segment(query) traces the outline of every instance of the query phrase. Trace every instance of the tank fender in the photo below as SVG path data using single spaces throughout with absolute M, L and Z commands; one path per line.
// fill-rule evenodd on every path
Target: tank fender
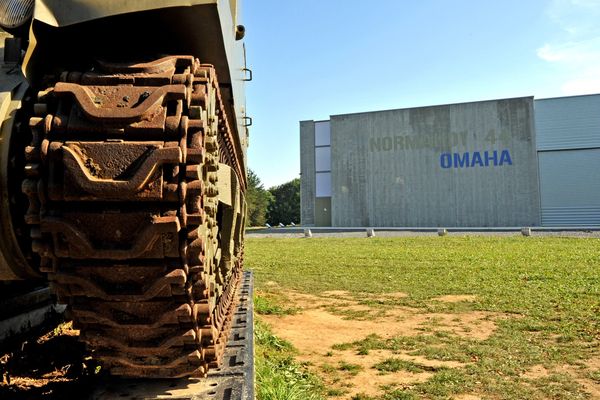
M 96 0 L 88 0 L 70 1 L 68 6 L 65 6 L 64 0 L 37 0 L 34 9 L 34 19 L 38 20 L 54 27 L 60 27 L 116 15 L 134 12 L 164 8 L 213 4 L 217 4 L 219 0 L 164 0 L 160 1 L 152 0 L 126 0 L 118 1 Z

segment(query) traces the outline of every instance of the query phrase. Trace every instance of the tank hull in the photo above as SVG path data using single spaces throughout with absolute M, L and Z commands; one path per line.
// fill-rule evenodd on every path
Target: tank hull
M 0 98 L 0 115 L 3 119 L 0 147 L 0 177 L 3 223 L 0 232 L 0 280 L 47 278 L 60 303 L 66 304 L 83 341 L 95 349 L 95 357 L 115 375 L 167 378 L 206 375 L 208 368 L 219 367 L 233 321 L 236 292 L 242 276 L 245 205 L 247 129 L 244 115 L 242 45 L 235 37 L 236 1 L 164 2 L 171 7 L 144 9 L 145 2 L 74 1 L 73 14 L 64 15 L 64 2 L 37 1 L 22 69 L 12 65 Z M 145 25 L 162 27 L 144 31 Z

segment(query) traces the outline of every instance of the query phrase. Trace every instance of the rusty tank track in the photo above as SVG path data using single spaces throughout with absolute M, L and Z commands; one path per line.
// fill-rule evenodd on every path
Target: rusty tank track
M 220 161 L 230 166 L 241 182 L 246 182 L 238 156 L 234 151 L 232 131 L 226 117 L 214 68 L 188 56 L 171 56 L 151 62 L 125 65 L 102 63 L 91 72 L 64 72 L 53 86 L 39 93 L 30 122 L 32 141 L 26 149 L 25 179 L 21 188 L 30 200 L 25 219 L 31 228 L 32 248 L 41 256 L 41 270 L 47 273 L 59 301 L 66 304 L 82 339 L 94 349 L 94 355 L 115 375 L 146 377 L 204 376 L 209 368 L 219 366 L 231 326 L 237 288 L 241 277 L 243 248 L 240 242 L 234 262 L 221 263 L 217 180 Z

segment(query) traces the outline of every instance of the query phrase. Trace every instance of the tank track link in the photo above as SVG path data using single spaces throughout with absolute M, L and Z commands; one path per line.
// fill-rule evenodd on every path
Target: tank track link
M 219 228 L 218 172 L 221 161 L 237 173 L 239 182 L 245 182 L 238 156 L 234 151 L 232 132 L 228 124 L 214 68 L 188 56 L 170 56 L 147 63 L 127 64 L 100 63 L 95 70 L 86 72 L 64 72 L 52 86 L 38 93 L 33 116 L 29 121 L 32 139 L 25 151 L 26 165 L 22 189 L 30 201 L 25 220 L 31 229 L 32 249 L 41 256 L 41 271 L 47 274 L 59 301 L 66 304 L 82 339 L 94 350 L 94 356 L 115 375 L 138 377 L 166 377 L 205 376 L 210 367 L 219 367 L 231 326 L 236 293 L 242 274 L 242 244 L 237 242 L 234 262 L 221 263 L 221 240 Z

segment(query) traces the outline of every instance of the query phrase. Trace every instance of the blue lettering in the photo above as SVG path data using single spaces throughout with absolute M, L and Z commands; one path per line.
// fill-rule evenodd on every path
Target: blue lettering
M 452 164 L 452 157 L 450 153 L 442 153 L 440 157 L 440 163 L 442 168 L 446 169 L 451 168 Z
M 510 156 L 509 150 L 503 150 L 501 154 L 499 165 L 503 165 L 505 162 L 509 165 L 513 165 L 512 160 Z
M 476 164 L 482 167 L 484 166 L 483 161 L 479 152 L 473 152 L 473 155 L 471 163 L 471 167 L 474 167 Z
M 459 153 L 455 153 L 453 154 L 454 158 L 454 168 L 469 167 L 469 153 L 467 152 L 462 154 L 462 159 L 460 154 Z
M 513 165 L 509 150 L 506 149 L 501 151 L 495 150 L 458 153 L 442 153 L 440 156 L 440 166 L 445 169 L 454 168 L 466 168 L 479 166 L 480 167 L 484 167 L 508 165 Z M 385 150 L 385 141 L 383 146 Z
M 493 164 L 494 166 L 498 166 L 498 155 L 497 151 L 494 150 L 492 153 L 492 157 L 490 157 L 490 152 L 486 151 L 484 153 L 485 167 L 489 166 L 491 160 L 493 160 Z

